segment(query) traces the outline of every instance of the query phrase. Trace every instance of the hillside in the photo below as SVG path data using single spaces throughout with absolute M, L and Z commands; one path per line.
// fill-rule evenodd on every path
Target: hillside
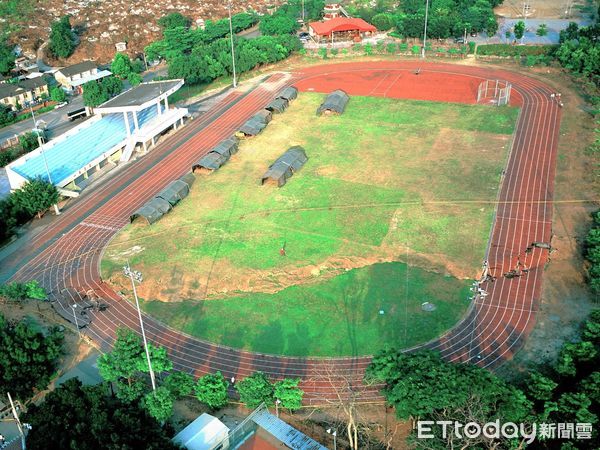
M 20 29 L 12 35 L 11 41 L 19 44 L 27 54 L 33 54 L 48 38 L 51 22 L 69 13 L 72 17 L 71 23 L 78 32 L 81 41 L 74 54 L 66 61 L 61 61 L 60 64 L 75 63 L 85 59 L 94 59 L 105 62 L 111 59 L 115 52 L 115 44 L 122 41 L 127 42 L 129 54 L 141 53 L 143 47 L 160 37 L 160 30 L 156 23 L 159 18 L 171 12 L 179 12 L 194 19 L 219 19 L 227 16 L 227 2 L 220 0 L 158 0 L 142 3 L 131 0 L 21 0 L 14 3 L 19 5 L 17 14 L 26 19 L 20 21 Z M 233 2 L 233 13 L 252 9 L 264 13 L 269 5 L 278 5 L 281 0 L 246 0 Z M 8 23 L 15 23 L 15 19 L 8 16 Z M 49 63 L 59 63 L 54 60 Z

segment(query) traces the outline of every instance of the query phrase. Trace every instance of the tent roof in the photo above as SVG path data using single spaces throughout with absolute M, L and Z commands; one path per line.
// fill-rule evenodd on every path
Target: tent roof
M 156 197 L 146 203 L 132 214 L 130 217 L 130 221 L 133 222 L 136 218 L 141 217 L 145 218 L 149 224 L 151 224 L 157 221 L 172 208 L 170 203 L 162 198 Z
M 161 198 L 169 202 L 173 206 L 189 194 L 189 187 L 187 183 L 179 179 L 173 181 L 157 194 L 156 198 Z
M 191 187 L 194 183 L 196 178 L 195 177 L 193 173 L 187 173 L 187 174 L 180 178 L 180 180 L 186 183 L 191 190 Z
M 332 32 L 356 31 L 363 32 L 376 32 L 376 27 L 359 18 L 338 17 L 322 22 L 310 22 L 309 25 L 318 36 L 330 36 Z
M 294 146 L 289 149 L 272 164 L 262 178 L 263 182 L 267 179 L 282 181 L 290 177 L 295 172 L 301 169 L 308 159 L 304 149 L 299 146 Z
M 202 157 L 193 167 L 201 167 L 212 170 L 216 170 L 222 166 L 229 158 L 225 156 L 214 152 L 210 152 Z
M 285 99 L 289 101 L 294 99 L 297 98 L 298 93 L 298 89 L 294 86 L 290 86 L 281 91 L 277 98 L 281 98 Z
M 263 109 L 254 114 L 250 120 L 254 120 L 261 121 L 267 123 L 271 122 L 272 116 L 272 112 L 266 109 Z
M 210 450 L 223 439 L 226 438 L 229 432 L 229 428 L 216 418 L 208 414 L 204 413 L 197 418 L 175 436 L 172 440 L 175 443 L 183 446 L 188 450 Z
M 324 101 L 320 106 L 317 111 L 317 115 L 320 115 L 323 111 L 328 110 L 334 111 L 340 114 L 344 112 L 346 106 L 349 100 L 349 96 L 345 92 L 341 90 L 336 90 L 329 94 Z
M 247 135 L 254 136 L 259 134 L 267 125 L 265 122 L 257 121 L 259 120 L 250 119 L 240 127 L 239 131 Z
M 273 100 L 266 106 L 266 109 L 271 111 L 274 112 L 281 113 L 285 111 L 285 110 L 288 106 L 288 100 L 287 100 L 283 98 L 277 98 Z
M 221 142 L 210 151 L 227 157 L 231 155 L 236 153 L 238 149 L 238 141 L 237 137 L 233 136 Z

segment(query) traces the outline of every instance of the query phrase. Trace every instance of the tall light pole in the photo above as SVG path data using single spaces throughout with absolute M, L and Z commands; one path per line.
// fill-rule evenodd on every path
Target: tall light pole
M 40 149 L 40 153 L 43 159 L 49 184 L 53 184 L 49 169 L 48 163 L 46 157 L 43 146 L 43 139 L 38 130 L 37 125 L 35 118 L 34 112 L 30 103 L 29 105 L 34 125 L 34 129 L 38 140 L 38 145 Z M 53 205 L 56 216 L 61 214 L 61 213 L 59 208 L 57 204 Z
M 326 430 L 329 435 L 330 433 L 333 437 L 334 441 L 334 450 L 337 450 L 337 445 L 336 440 L 337 434 L 337 430 L 329 428 L 329 429 Z
M 237 83 L 235 63 L 234 39 L 233 37 L 232 16 L 231 7 L 232 9 L 232 1 L 230 0 L 228 2 L 229 21 L 230 33 L 231 48 L 232 60 L 233 82 L 233 87 L 235 88 L 237 87 Z
M 81 332 L 78 325 L 76 311 L 77 305 L 76 303 L 72 305 L 71 306 L 73 313 L 76 327 L 79 337 L 80 340 L 81 338 Z
M 26 450 L 26 446 L 25 435 L 23 429 L 23 427 L 18 416 L 17 409 L 16 409 L 11 396 L 9 392 L 7 392 L 7 395 L 10 403 L 13 416 L 18 428 L 19 432 L 21 436 L 21 444 L 22 450 Z
M 305 2 L 306 1 L 302 0 L 302 17 L 303 27 L 305 24 Z
M 422 53 L 422 58 L 425 58 L 425 51 L 427 35 L 427 28 L 428 16 L 429 0 L 426 0 L 425 22 L 424 25 L 424 35 Z
M 151 382 L 153 391 L 156 391 L 156 385 L 154 373 L 151 365 L 151 361 L 144 328 L 137 292 L 135 284 L 135 281 L 141 282 L 143 278 L 142 274 L 138 271 L 134 271 L 130 269 L 129 262 L 123 267 L 123 271 L 125 275 L 129 277 L 131 281 L 138 314 L 143 341 L 144 346 L 150 373 Z

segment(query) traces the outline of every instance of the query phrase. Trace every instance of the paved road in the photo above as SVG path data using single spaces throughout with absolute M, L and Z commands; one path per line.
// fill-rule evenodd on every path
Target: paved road
M 82 96 L 70 97 L 70 103 L 66 106 L 62 108 L 56 109 L 46 113 L 36 115 L 36 120 L 43 119 L 46 123 L 48 128 L 53 136 L 60 134 L 77 125 L 80 121 L 69 122 L 66 116 L 67 112 L 76 109 L 83 108 L 83 102 Z M 7 139 L 31 130 L 34 126 L 32 118 L 8 126 L 0 129 L 0 142 L 4 142 Z

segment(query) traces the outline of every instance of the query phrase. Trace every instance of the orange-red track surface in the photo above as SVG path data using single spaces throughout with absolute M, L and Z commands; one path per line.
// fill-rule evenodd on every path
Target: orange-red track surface
M 475 103 L 479 83 L 487 78 L 512 82 L 511 103 L 521 107 L 512 148 L 503 178 L 487 256 L 495 281 L 481 284 L 490 295 L 475 300 L 466 317 L 451 330 L 428 346 L 441 352 L 447 360 L 472 362 L 483 367 L 492 367 L 511 357 L 531 331 L 540 302 L 543 272 L 549 251 L 536 248 L 526 254 L 525 249 L 533 242 L 549 242 L 551 237 L 552 207 L 557 146 L 561 110 L 550 96 L 552 90 L 541 82 L 516 73 L 464 66 L 411 61 L 351 63 L 306 68 L 290 74 L 274 74 L 247 94 L 231 93 L 213 109 L 161 143 L 146 156 L 135 162 L 108 182 L 82 197 L 49 226 L 30 240 L 26 246 L 0 263 L 0 272 L 17 280 L 38 279 L 48 290 L 57 291 L 69 286 L 81 291 L 92 290 L 111 305 L 106 311 L 93 313 L 92 325 L 83 332 L 107 351 L 110 347 L 117 327 L 126 326 L 138 331 L 139 325 L 135 309 L 101 281 L 99 269 L 102 252 L 113 236 L 127 223 L 130 214 L 172 180 L 188 172 L 193 162 L 221 140 L 232 134 L 248 117 L 268 103 L 283 86 L 295 85 L 302 91 L 328 92 L 340 88 L 352 95 L 363 95 L 470 103 Z M 313 379 L 314 374 L 327 365 L 359 382 L 370 357 L 316 359 L 257 354 L 213 344 L 169 328 L 152 317 L 144 316 L 146 332 L 152 342 L 165 346 L 178 369 L 198 375 L 219 369 L 226 377 L 244 377 L 259 369 L 274 377 L 302 377 L 307 403 L 317 403 L 333 394 L 331 384 Z M 501 275 L 515 267 L 518 257 L 530 270 L 526 276 L 508 279 Z M 379 398 L 378 387 L 365 388 L 363 400 Z

